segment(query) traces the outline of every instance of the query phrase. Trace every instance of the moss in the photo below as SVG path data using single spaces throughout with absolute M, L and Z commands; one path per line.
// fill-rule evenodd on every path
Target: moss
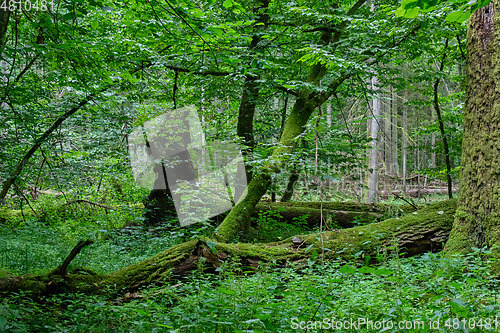
M 470 251 L 472 247 L 495 247 L 499 245 L 500 235 L 499 231 L 500 221 L 500 180 L 498 176 L 500 172 L 500 10 L 500 0 L 494 0 L 487 6 L 475 12 L 470 18 L 467 40 L 468 59 L 467 60 L 466 97 L 464 115 L 464 131 L 462 147 L 459 202 L 452 233 L 446 246 L 445 250 L 451 253 L 456 252 L 464 253 Z
M 0 222 L 5 222 L 17 219 L 19 216 L 20 218 L 22 214 L 20 210 L 13 210 L 12 210 L 4 207 L 0 208 Z M 26 212 L 26 214 L 29 214 L 29 212 Z
M 456 200 L 448 200 L 425 208 L 413 214 L 409 214 L 401 218 L 393 218 L 374 224 L 316 234 L 296 235 L 303 243 L 291 238 L 275 243 L 257 244 L 236 243 L 230 244 L 221 242 L 209 244 L 215 240 L 205 237 L 191 240 L 173 247 L 140 263 L 134 264 L 107 275 L 100 276 L 89 273 L 70 274 L 66 276 L 54 275 L 26 275 L 18 278 L 7 274 L 5 278 L 0 279 L 0 290 L 30 290 L 36 293 L 74 292 L 103 293 L 108 286 L 116 290 L 135 289 L 150 284 L 167 283 L 197 267 L 200 258 L 205 257 L 210 264 L 217 266 L 220 261 L 232 256 L 239 256 L 253 265 L 260 261 L 294 261 L 310 257 L 314 253 L 320 253 L 324 247 L 326 258 L 339 257 L 347 259 L 353 258 L 354 254 L 361 251 L 374 257 L 377 252 L 387 250 L 395 241 L 410 255 L 438 249 L 446 239 L 453 223 L 453 218 L 456 207 Z M 209 248 L 217 248 L 215 256 Z
M 300 207 L 318 209 L 322 208 L 326 210 L 352 211 L 361 212 L 374 212 L 378 213 L 395 212 L 401 212 L 406 213 L 414 211 L 416 209 L 409 205 L 400 205 L 378 204 L 371 204 L 348 202 L 275 202 L 270 203 L 261 203 L 256 207 L 260 209 L 267 207 L 281 207 L 285 208 L 296 207 Z
M 39 295 L 44 294 L 46 291 L 46 284 L 42 282 L 37 279 L 30 277 L 25 277 L 17 283 L 17 289 L 23 290 L 25 291 L 29 291 Z
M 4 270 L 0 270 L 0 279 L 13 277 L 14 276 L 13 274 L 9 272 Z
M 199 240 L 194 239 L 175 246 L 144 261 L 126 267 L 116 272 L 110 274 L 105 278 L 109 283 L 118 287 L 135 287 L 152 283 L 163 281 L 169 278 L 176 265 L 178 265 L 193 253 L 198 248 Z
M 323 248 L 327 249 L 325 255 L 329 257 L 339 256 L 347 259 L 352 258 L 353 254 L 362 251 L 371 255 L 375 254 L 378 250 L 389 247 L 393 241 L 398 241 L 401 247 L 405 247 L 408 254 L 414 254 L 418 251 L 423 252 L 432 248 L 428 246 L 440 241 L 446 241 L 447 236 L 452 227 L 454 214 L 456 207 L 456 200 L 448 200 L 427 207 L 413 214 L 408 214 L 401 218 L 392 218 L 378 223 L 330 232 L 323 233 L 323 241 L 317 234 L 297 236 L 298 238 L 305 241 L 305 245 L 312 245 L 318 252 Z M 415 243 L 425 247 L 424 251 L 419 248 L 415 248 Z M 290 243 L 292 238 L 280 242 L 283 244 Z M 437 239 L 426 239 L 430 236 Z M 441 240 L 439 235 L 443 236 Z

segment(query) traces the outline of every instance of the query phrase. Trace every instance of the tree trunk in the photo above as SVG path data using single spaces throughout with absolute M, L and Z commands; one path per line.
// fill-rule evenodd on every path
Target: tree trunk
M 408 104 L 407 106 L 408 98 L 408 91 L 405 89 L 403 99 L 403 107 L 402 128 L 403 126 L 402 133 L 402 171 L 403 185 L 402 183 L 403 189 L 403 196 L 406 196 L 407 186 L 406 187 L 407 169 L 407 149 L 408 121 L 407 115 L 408 111 Z
M 415 211 L 415 208 L 409 205 L 395 206 L 397 205 L 355 203 L 343 202 L 268 202 L 258 204 L 253 217 L 258 217 L 258 212 L 268 212 L 272 211 L 279 215 L 279 219 L 288 223 L 292 223 L 298 219 L 303 219 L 307 222 L 307 226 L 312 229 L 320 226 L 321 221 L 331 228 L 350 228 L 359 225 L 371 223 L 379 221 L 388 216 L 396 216 Z
M 441 114 L 438 97 L 438 89 L 440 81 L 440 78 L 438 77 L 435 82 L 433 88 L 433 104 L 437 117 L 444 148 L 444 152 L 446 165 L 447 174 L 448 194 L 450 199 L 453 197 L 452 190 L 451 167 L 449 150 L 448 143 Z M 446 56 L 446 51 L 448 44 L 448 38 L 446 40 L 443 53 L 443 57 L 438 71 L 443 72 Z
M 193 239 L 175 246 L 144 261 L 126 267 L 120 270 L 100 277 L 88 271 L 83 274 L 77 270 L 63 276 L 50 273 L 46 275 L 38 275 L 30 274 L 18 277 L 12 275 L 7 272 L 0 272 L 0 291 L 10 291 L 27 290 L 41 294 L 68 292 L 102 293 L 108 290 L 123 292 L 127 290 L 134 290 L 150 284 L 166 284 L 175 283 L 179 278 L 200 267 L 202 261 L 206 270 L 213 271 L 230 257 L 238 256 L 243 264 L 253 269 L 266 262 L 276 262 L 280 264 L 296 261 L 300 261 L 325 249 L 325 259 L 338 258 L 353 260 L 355 253 L 362 253 L 362 256 L 370 256 L 373 262 L 379 252 L 390 252 L 395 240 L 403 256 L 410 256 L 430 251 L 439 251 L 446 240 L 451 229 L 456 205 L 456 200 L 448 200 L 427 207 L 415 213 L 399 218 L 393 218 L 378 223 L 346 229 L 330 231 L 319 234 L 300 235 L 277 242 L 262 244 L 229 244 L 222 242 L 216 242 L 207 238 Z
M 398 151 L 398 95 L 393 86 L 391 89 L 392 91 L 392 129 L 392 161 L 393 165 L 392 170 L 395 175 L 399 175 Z
M 11 12 L 8 8 L 7 8 L 0 10 L 0 55 L 2 51 L 6 41 L 7 32 L 9 20 Z M 7 7 L 9 7 L 9 4 L 7 4 Z
M 298 166 L 294 165 L 292 168 L 287 184 L 287 186 L 280 201 L 283 202 L 289 202 L 291 199 L 293 195 L 295 186 L 299 179 L 299 173 L 300 171 Z
M 368 192 L 366 202 L 368 203 L 372 203 L 376 202 L 377 197 L 378 177 L 378 140 L 379 122 L 379 118 L 381 110 L 381 101 L 377 95 L 373 100 L 371 127 L 371 143 L 369 171 L 368 188 Z M 375 95 L 378 94 L 378 81 L 376 77 L 373 77 L 371 81 L 373 91 Z
M 500 0 L 493 0 L 489 5 L 480 9 L 473 13 L 469 21 L 467 41 L 467 73 L 466 98 L 464 114 L 464 129 L 462 151 L 459 200 L 453 231 L 446 246 L 447 250 L 455 252 L 467 252 L 473 247 L 482 248 L 486 246 L 493 248 L 493 256 L 498 258 L 500 254 L 498 247 L 500 240 L 500 122 Z
M 392 167 L 392 133 L 391 112 L 392 112 L 390 104 L 384 103 L 386 104 L 384 108 L 385 112 L 384 113 L 384 148 L 385 170 L 385 175 L 392 175 L 393 172 Z M 384 182 L 386 187 L 387 181 Z
M 281 136 L 279 147 L 275 148 L 267 163 L 263 167 L 262 173 L 252 179 L 247 188 L 247 194 L 230 212 L 217 229 L 215 236 L 219 241 L 228 242 L 234 240 L 240 231 L 247 232 L 249 227 L 250 218 L 255 206 L 260 200 L 267 190 L 271 182 L 271 174 L 284 168 L 294 149 L 297 144 L 297 140 L 304 131 L 306 125 L 310 117 L 314 110 L 328 100 L 328 99 L 338 87 L 350 75 L 344 73 L 330 84 L 324 93 L 319 93 L 303 89 L 297 92 L 297 98 L 288 118 Z M 349 21 L 345 20 L 336 26 L 333 33 L 325 30 L 321 34 L 319 45 L 325 45 L 338 42 L 344 29 Z M 327 69 L 323 63 L 317 63 L 311 66 L 308 77 L 305 81 L 310 85 L 319 86 L 326 73 Z M 353 15 L 363 5 L 366 0 L 359 0 L 348 10 L 347 15 Z

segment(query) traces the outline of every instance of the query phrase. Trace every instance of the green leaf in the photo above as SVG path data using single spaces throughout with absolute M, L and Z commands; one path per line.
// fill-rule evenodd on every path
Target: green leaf
M 206 245 L 209 247 L 212 252 L 217 253 L 217 248 L 216 250 L 217 243 L 209 240 L 207 242 L 206 240 Z
M 404 8 L 400 6 L 401 7 L 397 8 L 394 14 L 396 15 L 394 16 L 400 17 L 404 16 L 405 10 Z
M 359 273 L 373 273 L 375 270 L 375 268 L 367 266 L 364 266 L 358 269 Z
M 352 274 L 356 273 L 356 268 L 345 264 L 340 268 L 340 272 L 346 274 Z
M 420 11 L 420 9 L 419 7 L 416 7 L 406 10 L 406 12 L 404 16 L 407 18 L 413 18 L 417 17 Z
M 374 273 L 374 274 L 379 275 L 389 275 L 393 273 L 393 271 L 389 269 L 385 268 L 381 268 L 377 269 Z
M 217 290 L 225 294 L 230 295 L 235 295 L 236 293 L 235 291 L 221 287 L 218 287 Z
M 446 20 L 446 21 L 451 22 L 457 22 L 459 19 L 463 14 L 462 10 L 454 12 L 453 12 L 447 15 Z
M 232 0 L 226 0 L 223 4 L 223 5 L 225 8 L 229 8 L 233 6 L 233 4 Z
M 95 21 L 92 21 L 91 24 L 92 29 L 97 29 L 99 25 L 99 23 Z

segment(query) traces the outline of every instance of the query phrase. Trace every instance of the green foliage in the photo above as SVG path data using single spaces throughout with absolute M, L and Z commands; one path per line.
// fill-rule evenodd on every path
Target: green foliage
M 396 255 L 387 259 L 381 254 L 378 264 L 369 264 L 370 257 L 359 263 L 353 262 L 301 263 L 279 268 L 271 264 L 261 267 L 255 272 L 249 271 L 236 259 L 225 264 L 216 275 L 194 273 L 191 277 L 175 285 L 146 289 L 110 300 L 104 297 L 78 294 L 57 295 L 34 299 L 23 293 L 2 297 L 0 303 L 0 329 L 13 332 L 30 331 L 108 332 L 158 332 L 167 330 L 175 332 L 202 332 L 269 331 L 292 332 L 294 323 L 329 320 L 339 321 L 365 319 L 375 322 L 391 321 L 395 324 L 425 322 L 425 327 L 407 330 L 413 332 L 429 332 L 429 322 L 438 322 L 443 332 L 486 332 L 485 324 L 493 321 L 500 311 L 497 292 L 498 281 L 488 273 L 491 262 L 484 258 L 484 251 L 479 250 L 471 255 L 446 258 L 436 254 L 428 254 L 406 259 Z M 371 329 L 364 326 L 355 330 L 361 332 L 379 332 L 381 329 Z M 463 321 L 469 326 L 476 321 L 473 328 L 463 327 Z
M 287 238 L 302 233 L 308 229 L 307 224 L 307 219 L 308 215 L 306 214 L 299 217 L 294 217 L 291 222 L 283 219 L 283 217 L 280 212 L 285 210 L 281 208 L 276 210 L 263 211 L 259 212 L 257 220 L 257 226 L 255 232 L 255 238 L 260 242 L 270 242 Z
M 472 13 L 480 8 L 487 6 L 492 0 L 475 0 L 471 1 L 461 0 L 403 0 L 400 7 L 395 12 L 396 16 L 403 16 L 407 18 L 416 18 L 420 12 L 425 13 L 436 10 L 439 8 L 445 8 L 447 12 L 451 11 L 453 12 L 447 14 L 446 21 L 451 22 L 463 23 L 470 17 Z

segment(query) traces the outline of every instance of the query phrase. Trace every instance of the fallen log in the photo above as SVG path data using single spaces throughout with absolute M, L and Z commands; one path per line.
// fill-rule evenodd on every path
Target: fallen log
M 446 194 L 448 193 L 448 189 L 444 188 L 436 188 L 434 189 L 415 189 L 407 190 L 405 195 L 411 197 L 415 198 L 435 194 Z M 403 196 L 403 192 L 398 190 L 395 190 L 391 191 L 380 191 L 380 197 L 384 198 L 388 198 L 389 195 L 402 196 Z M 452 193 L 456 193 L 457 192 L 457 188 L 452 188 Z
M 376 222 L 389 217 L 398 216 L 415 211 L 415 208 L 409 205 L 368 204 L 348 202 L 267 202 L 256 205 L 256 212 L 252 217 L 258 217 L 259 213 L 271 211 L 289 223 L 293 223 L 293 219 L 299 219 L 306 215 L 305 221 L 310 229 L 317 228 L 320 224 L 323 217 L 323 223 L 332 228 L 349 228 L 360 225 Z
M 243 264 L 254 268 L 262 263 L 274 261 L 283 264 L 308 258 L 315 254 L 324 252 L 324 259 L 337 258 L 351 260 L 361 253 L 375 258 L 376 254 L 382 251 L 390 252 L 391 245 L 397 244 L 400 251 L 409 256 L 431 251 L 435 252 L 441 250 L 451 230 L 456 206 L 456 200 L 448 200 L 434 204 L 423 209 L 399 218 L 392 218 L 378 223 L 321 233 L 298 235 L 279 242 L 260 244 L 236 243 L 232 244 L 217 242 L 208 238 L 193 239 L 170 248 L 144 261 L 125 267 L 118 271 L 102 276 L 89 274 L 75 273 L 62 276 L 53 274 L 14 276 L 4 272 L 0 281 L 0 291 L 28 290 L 40 294 L 68 292 L 100 293 L 110 289 L 122 292 L 136 290 L 141 287 L 152 284 L 167 284 L 175 282 L 202 264 L 209 270 L 213 270 L 234 256 L 238 256 Z

